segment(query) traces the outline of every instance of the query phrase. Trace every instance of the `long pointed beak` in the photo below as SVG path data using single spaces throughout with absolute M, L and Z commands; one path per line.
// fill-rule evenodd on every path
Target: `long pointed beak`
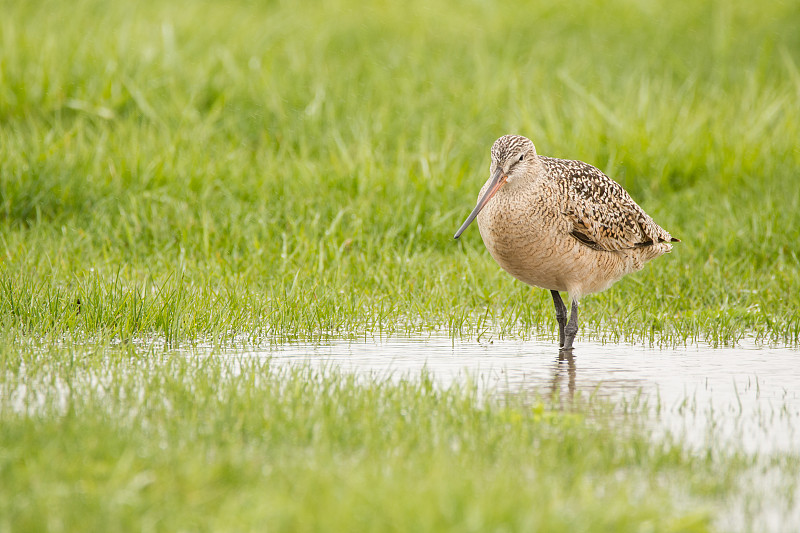
M 479 200 L 476 206 L 455 234 L 453 239 L 458 239 L 465 230 L 474 220 L 482 209 L 505 182 L 508 176 L 503 174 L 501 169 L 499 167 L 492 175 L 490 184 L 483 196 Z

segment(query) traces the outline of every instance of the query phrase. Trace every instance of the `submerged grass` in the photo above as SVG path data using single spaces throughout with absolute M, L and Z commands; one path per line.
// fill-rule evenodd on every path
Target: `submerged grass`
M 97 346 L 82 352 L 54 348 L 45 361 L 32 349 L 13 362 L 5 359 L 0 414 L 0 528 L 17 531 L 68 530 L 238 530 L 481 531 L 494 530 L 563 531 L 709 531 L 717 512 L 744 490 L 736 485 L 737 475 L 754 465 L 751 458 L 718 450 L 712 442 L 707 449 L 690 451 L 669 437 L 655 443 L 637 413 L 613 417 L 609 404 L 577 402 L 574 410 L 554 412 L 544 403 L 510 397 L 503 403 L 479 401 L 475 387 L 466 384 L 442 391 L 425 375 L 392 382 L 297 367 L 272 368 L 266 358 L 202 357 Z M 785 501 L 785 495 L 771 494 L 772 500 Z
M 380 333 L 445 326 L 462 335 L 477 335 L 487 322 L 502 333 L 553 333 L 554 322 L 547 293 L 528 289 L 499 271 L 472 230 L 458 244 L 450 239 L 485 179 L 490 142 L 507 131 L 529 134 L 542 154 L 581 159 L 595 164 L 626 186 L 655 219 L 683 240 L 675 251 L 603 294 L 588 298 L 581 314 L 587 331 L 638 342 L 683 343 L 705 339 L 728 345 L 745 335 L 788 344 L 800 343 L 800 271 L 795 243 L 800 242 L 800 189 L 796 188 L 799 72 L 798 9 L 792 3 L 698 2 L 677 6 L 656 2 L 585 2 L 572 11 L 534 3 L 508 10 L 490 3 L 357 6 L 345 0 L 320 3 L 101 2 L 81 0 L 68 6 L 57 2 L 3 2 L 0 43 L 0 322 L 22 338 L 129 337 L 155 334 L 177 339 Z
M 783 531 L 779 521 L 795 517 L 800 461 L 796 453 L 747 454 L 710 432 L 707 439 L 689 446 L 677 435 L 654 431 L 638 398 L 618 405 L 579 395 L 569 401 L 510 394 L 490 400 L 470 381 L 442 389 L 428 373 L 387 379 L 303 366 L 274 366 L 270 359 L 208 351 L 166 350 L 129 344 L 88 344 L 77 347 L 23 348 L 0 356 L 0 531 L 248 531 L 596 531 Z M 697 414 L 689 407 L 687 421 Z

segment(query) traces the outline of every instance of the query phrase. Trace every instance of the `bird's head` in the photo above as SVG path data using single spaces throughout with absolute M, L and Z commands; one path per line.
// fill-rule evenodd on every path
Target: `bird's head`
M 501 187 L 507 183 L 511 183 L 530 173 L 536 166 L 536 153 L 534 145 L 527 137 L 516 135 L 504 135 L 496 140 L 491 149 L 490 180 L 489 185 L 474 209 L 453 237 L 457 240 L 463 232 L 477 216 L 483 208 Z
M 505 135 L 496 140 L 491 149 L 491 157 L 490 172 L 493 177 L 498 170 L 501 174 L 501 183 L 512 182 L 519 177 L 528 173 L 535 163 L 536 155 L 534 144 L 528 138 L 517 135 Z

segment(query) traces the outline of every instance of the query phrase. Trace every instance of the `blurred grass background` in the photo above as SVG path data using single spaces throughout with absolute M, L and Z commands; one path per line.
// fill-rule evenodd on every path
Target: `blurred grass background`
M 7 339 L 159 335 L 170 339 L 295 337 L 406 332 L 442 327 L 460 335 L 553 333 L 555 324 L 548 293 L 516 283 L 493 263 L 474 230 L 456 244 L 451 235 L 469 211 L 487 174 L 489 146 L 497 136 L 514 131 L 531 137 L 541 154 L 589 161 L 623 184 L 649 213 L 683 242 L 673 252 L 601 295 L 588 298 L 582 310 L 584 333 L 612 340 L 733 343 L 746 334 L 770 342 L 800 343 L 799 187 L 800 7 L 796 2 L 733 2 L 581 1 L 564 6 L 539 1 L 510 6 L 497 2 L 266 2 L 146 1 L 133 3 L 80 0 L 72 3 L 0 1 L 0 317 Z

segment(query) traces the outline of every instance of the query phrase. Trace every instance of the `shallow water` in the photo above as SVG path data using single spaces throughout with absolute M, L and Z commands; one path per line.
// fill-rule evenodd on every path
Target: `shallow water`
M 626 345 L 579 342 L 571 357 L 560 356 L 552 341 L 532 340 L 454 341 L 449 336 L 279 345 L 266 349 L 246 350 L 247 355 L 269 357 L 277 365 L 307 364 L 316 367 L 332 367 L 366 376 L 388 379 L 420 376 L 424 368 L 441 387 L 470 378 L 484 391 L 491 394 L 522 394 L 544 396 L 568 403 L 577 394 L 607 398 L 620 405 L 646 401 L 656 431 L 676 434 L 689 446 L 702 444 L 710 439 L 723 439 L 747 452 L 799 451 L 800 444 L 800 350 L 781 347 L 763 347 L 747 344 L 734 348 L 712 348 L 693 346 L 676 350 Z

